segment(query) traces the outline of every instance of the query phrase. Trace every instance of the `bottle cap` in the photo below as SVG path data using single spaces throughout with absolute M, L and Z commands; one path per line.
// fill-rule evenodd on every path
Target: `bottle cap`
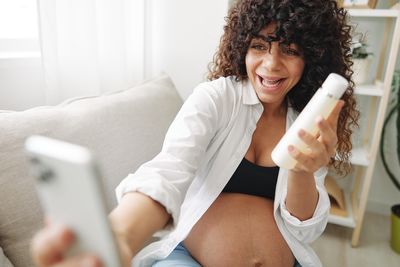
M 337 99 L 340 99 L 348 87 L 349 84 L 347 80 L 343 77 L 337 74 L 331 72 L 322 85 L 322 90 Z

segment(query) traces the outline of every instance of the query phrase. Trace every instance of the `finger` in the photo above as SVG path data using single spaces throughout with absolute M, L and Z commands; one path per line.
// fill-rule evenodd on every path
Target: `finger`
M 297 167 L 309 172 L 317 169 L 321 166 L 324 166 L 328 164 L 330 159 L 329 153 L 326 147 L 323 143 L 319 141 L 312 135 L 304 130 L 300 130 L 298 134 L 299 137 L 307 146 L 308 151 L 300 151 L 296 148 L 292 146 L 290 150 L 292 157 L 297 160 L 299 164 L 304 166 L 299 166 Z
M 326 155 L 322 155 L 314 156 L 302 152 L 293 146 L 289 144 L 288 150 L 290 154 L 297 162 L 295 168 L 295 169 L 307 172 L 312 173 L 316 171 L 322 166 L 327 166 L 329 163 L 330 158 Z
M 328 121 L 328 122 L 335 130 L 336 131 L 338 119 L 339 119 L 340 113 L 345 103 L 343 100 L 339 100 L 337 104 L 335 106 L 331 113 L 326 120 Z M 316 136 L 318 138 L 320 134 L 318 132 Z
M 319 137 L 320 142 L 324 145 L 326 150 L 329 155 L 333 156 L 335 153 L 335 148 L 337 144 L 338 140 L 336 132 L 334 131 L 329 123 L 321 117 L 317 119 L 317 124 L 320 130 L 320 139 Z
M 340 113 L 345 103 L 343 100 L 339 100 L 337 104 L 335 106 L 331 113 L 328 117 L 327 120 L 330 125 L 331 125 L 335 132 L 336 132 L 337 128 L 338 118 L 339 120 Z
M 301 171 L 312 172 L 315 168 L 313 167 L 314 165 L 312 158 L 310 158 L 310 156 L 303 153 L 292 145 L 288 145 L 288 150 L 290 154 L 297 162 L 295 168 L 296 169 Z
M 38 266 L 46 266 L 54 264 L 58 262 L 62 259 L 63 255 L 67 249 L 71 246 L 74 240 L 72 232 L 65 227 L 60 225 L 53 224 L 45 228 L 38 233 L 37 233 L 32 241 L 31 248 L 33 259 Z
M 299 138 L 307 145 L 310 150 L 311 153 L 313 154 L 317 154 L 321 152 L 324 148 L 322 144 L 317 140 L 317 138 L 312 135 L 304 130 L 301 129 L 298 133 Z M 308 154 L 307 152 L 306 154 Z
M 69 259 L 52 266 L 53 267 L 78 267 L 76 266 L 83 267 L 101 267 L 103 266 L 99 260 L 93 255 L 89 254 L 84 254 L 78 256 L 69 258 Z

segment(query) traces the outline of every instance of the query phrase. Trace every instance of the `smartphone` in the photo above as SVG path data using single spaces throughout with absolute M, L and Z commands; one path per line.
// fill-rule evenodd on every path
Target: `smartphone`
M 26 141 L 25 146 L 34 178 L 39 199 L 45 212 L 53 221 L 61 223 L 71 229 L 76 237 L 76 241 L 67 254 L 74 255 L 84 252 L 91 252 L 98 256 L 105 266 L 121 266 L 121 262 L 117 244 L 109 223 L 108 212 L 102 186 L 100 173 L 89 150 L 83 147 L 76 145 L 42 136 L 31 136 Z

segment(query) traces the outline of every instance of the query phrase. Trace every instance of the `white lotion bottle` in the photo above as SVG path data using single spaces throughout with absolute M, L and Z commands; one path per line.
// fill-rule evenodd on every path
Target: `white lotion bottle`
M 282 138 L 272 152 L 271 156 L 273 161 L 281 168 L 289 169 L 293 169 L 297 162 L 289 153 L 288 146 L 292 145 L 302 152 L 307 154 L 308 146 L 302 141 L 298 135 L 301 128 L 314 136 L 318 135 L 319 129 L 316 122 L 317 117 L 321 116 L 326 120 L 347 88 L 349 84 L 347 80 L 338 74 L 331 73 L 314 95 Z

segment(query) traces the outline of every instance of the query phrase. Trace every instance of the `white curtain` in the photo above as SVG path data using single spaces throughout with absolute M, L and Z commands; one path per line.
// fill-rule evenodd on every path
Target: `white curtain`
M 51 105 L 60 103 L 66 99 L 79 96 L 96 95 L 105 92 L 126 89 L 144 78 L 145 4 L 145 0 L 38 0 L 40 36 L 43 63 L 46 85 L 45 93 L 47 104 Z

